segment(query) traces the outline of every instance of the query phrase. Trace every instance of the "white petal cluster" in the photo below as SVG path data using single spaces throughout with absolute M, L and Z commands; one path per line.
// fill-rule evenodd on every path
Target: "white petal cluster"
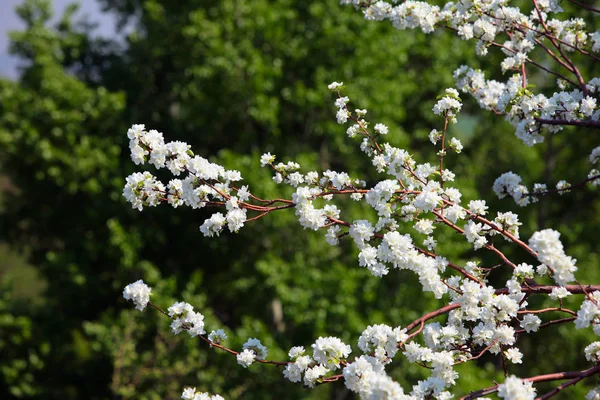
M 146 131 L 144 125 L 132 125 L 127 134 L 130 141 L 130 149 L 132 159 L 136 165 L 143 164 L 147 162 L 151 163 L 157 168 L 167 168 L 175 175 L 179 175 L 186 167 L 191 157 L 190 146 L 185 143 L 176 141 L 176 142 L 165 143 L 162 133 L 155 130 Z
M 236 356 L 237 362 L 237 363 L 245 368 L 248 368 L 255 360 L 256 359 L 256 355 L 253 351 L 249 349 L 245 349 Z
M 575 325 L 577 329 L 584 328 L 588 327 L 592 322 L 594 325 L 594 329 L 596 333 L 600 335 L 600 310 L 598 306 L 600 299 L 600 291 L 595 291 L 590 294 L 588 299 L 584 300 L 580 308 L 577 313 L 577 317 L 575 321 Z
M 518 205 L 525 206 L 530 203 L 531 199 L 529 195 L 529 191 L 525 185 L 521 184 L 521 177 L 513 172 L 508 172 L 503 174 L 494 181 L 493 189 L 497 196 L 501 199 L 507 195 L 512 197 Z
M 190 304 L 183 302 L 177 302 L 168 308 L 168 314 L 173 320 L 171 324 L 171 328 L 174 334 L 178 334 L 183 330 L 187 330 L 189 334 L 193 337 L 205 334 L 204 327 L 204 316 L 200 313 L 193 312 L 193 308 Z
M 300 382 L 302 379 L 302 373 L 304 373 L 314 361 L 308 356 L 304 355 L 305 351 L 302 346 L 292 347 L 289 352 L 289 357 L 294 361 L 287 365 L 283 372 L 284 377 L 292 382 Z
M 596 387 L 586 394 L 585 399 L 588 400 L 600 400 L 600 386 L 598 386 Z
M 456 223 L 458 220 L 465 219 L 466 215 L 466 211 L 460 206 L 457 204 L 455 204 L 445 209 L 445 215 L 448 220 L 453 223 Z
M 529 241 L 529 246 L 538 253 L 538 260 L 549 267 L 554 269 L 554 279 L 559 285 L 564 286 L 575 279 L 574 274 L 578 268 L 575 266 L 576 260 L 566 255 L 564 252 L 563 246 L 559 239 L 560 233 L 551 229 L 546 229 L 534 233 Z
M 313 350 L 313 357 L 315 361 L 326 366 L 329 371 L 340 367 L 340 362 L 346 359 L 351 352 L 351 346 L 344 344 L 338 337 L 319 337 L 312 346 Z
M 528 333 L 537 331 L 541 323 L 541 322 L 540 318 L 532 314 L 526 314 L 520 324 L 523 329 Z
M 448 88 L 445 95 L 437 102 L 432 111 L 437 115 L 441 115 L 449 119 L 449 122 L 456 123 L 456 116 L 461 109 L 462 105 L 460 98 L 456 89 Z M 457 145 L 456 140 L 454 143 L 455 147 Z M 459 148 L 462 149 L 462 144 Z
M 385 135 L 388 133 L 389 129 L 386 125 L 379 123 L 374 126 L 374 130 L 381 135 Z
M 522 364 L 522 360 L 523 354 L 516 348 L 510 348 L 504 352 L 504 354 L 507 360 L 514 364 Z
M 442 203 L 442 198 L 440 194 L 441 190 L 439 183 L 434 181 L 430 181 L 422 190 L 420 194 L 416 196 L 414 200 L 413 205 L 417 210 L 426 211 L 431 211 Z
M 557 288 L 553 288 L 551 293 L 550 293 L 549 297 L 554 300 L 558 300 L 566 297 L 570 295 L 571 294 L 566 288 L 562 287 L 555 287 Z
M 253 338 L 249 338 L 243 345 L 243 351 L 248 350 L 252 351 L 255 355 L 256 359 L 263 360 L 267 358 L 268 351 L 265 346 L 261 344 L 260 340 Z
M 139 280 L 126 286 L 123 291 L 123 297 L 127 300 L 133 301 L 136 306 L 135 308 L 143 312 L 149 301 L 149 297 L 151 293 L 151 288 L 147 285 L 141 280 Z
M 447 388 L 455 384 L 458 374 L 453 368 L 455 361 L 455 352 L 443 350 L 441 351 L 434 351 L 428 347 L 424 347 L 415 342 L 411 342 L 405 345 L 404 354 L 410 362 L 417 362 L 427 364 L 431 369 L 431 376 L 414 387 L 412 394 L 417 396 L 417 398 L 425 398 L 431 395 L 438 396 Z
M 485 200 L 474 200 L 469 202 L 468 207 L 470 212 L 474 214 L 480 215 L 484 216 L 483 215 L 487 214 L 487 211 L 488 207 Z
M 381 181 L 366 194 L 365 198 L 368 204 L 376 210 L 380 216 L 389 217 L 391 214 L 391 205 L 388 203 L 396 191 L 400 189 L 398 182 L 394 180 L 385 180 Z
M 390 362 L 397 352 L 398 350 L 398 343 L 404 342 L 407 338 L 406 331 L 399 327 L 395 328 L 382 324 L 378 325 L 368 326 L 362 333 L 358 341 L 358 346 L 364 353 L 368 354 L 372 353 L 379 363 L 384 365 Z
M 202 225 L 200 226 L 200 230 L 205 236 L 210 237 L 215 236 L 219 236 L 223 229 L 227 221 L 226 217 L 222 213 L 218 212 L 213 214 L 210 218 L 206 219 Z
M 423 336 L 426 346 L 430 349 L 438 351 L 447 350 L 452 350 L 461 345 L 464 345 L 469 337 L 468 330 L 465 329 L 457 314 L 452 314 L 449 319 L 448 323 L 444 326 L 436 322 L 427 324 L 424 328 L 423 332 Z
M 544 141 L 543 130 L 553 133 L 563 129 L 558 125 L 549 125 L 537 120 L 573 121 L 578 120 L 589 120 L 598 121 L 600 117 L 600 111 L 595 97 L 586 95 L 578 89 L 567 92 L 558 92 L 549 98 L 541 94 L 535 95 L 521 87 L 522 79 L 521 75 L 515 75 L 505 83 L 494 81 L 486 81 L 482 73 L 464 66 L 455 71 L 455 80 L 458 86 L 463 92 L 473 94 L 482 108 L 507 115 L 507 119 L 516 129 L 516 135 L 526 144 L 530 146 Z M 520 58 L 518 62 L 511 56 L 512 67 L 519 67 L 524 59 Z M 588 85 L 590 92 L 597 92 L 596 85 L 592 84 Z M 597 77 L 589 81 L 595 81 Z
M 331 371 L 323 365 L 319 364 L 309 368 L 306 370 L 303 382 L 307 387 L 313 388 L 319 379 Z
M 127 178 L 123 193 L 124 197 L 136 208 L 141 211 L 144 206 L 156 206 L 163 200 L 175 208 L 186 205 L 195 209 L 204 207 L 211 202 L 226 202 L 228 214 L 215 213 L 203 223 L 199 230 L 206 236 L 218 236 L 226 225 L 231 232 L 237 232 L 244 224 L 247 218 L 244 202 L 251 196 L 247 186 L 237 189 L 238 197 L 232 196 L 232 183 L 242 180 L 240 172 L 226 169 L 199 156 L 194 156 L 188 144 L 178 141 L 165 143 L 162 133 L 154 130 L 146 131 L 144 125 L 133 125 L 128 131 L 132 160 L 137 164 L 151 163 L 157 168 L 167 168 L 174 175 L 180 175 L 183 171 L 189 175 L 183 179 L 172 179 L 166 187 L 149 172 L 134 173 Z M 265 165 L 270 164 L 276 159 L 267 152 L 261 158 L 261 164 Z M 294 162 L 284 168 L 300 168 Z
M 563 11 L 557 0 L 540 1 L 537 5 L 542 16 L 534 12 L 525 14 L 519 9 L 504 2 L 483 2 L 479 1 L 463 3 L 448 2 L 443 8 L 420 1 L 409 0 L 396 5 L 381 1 L 372 2 L 364 8 L 365 19 L 376 21 L 389 20 L 397 29 L 420 29 L 426 33 L 433 32 L 437 26 L 455 30 L 461 39 L 476 41 L 476 52 L 484 57 L 492 44 L 500 43 L 506 59 L 501 62 L 502 70 L 520 72 L 521 66 L 530 61 L 529 55 L 538 45 L 548 41 L 545 32 L 553 35 L 553 40 L 561 41 L 561 51 L 571 52 L 577 49 L 596 52 L 600 49 L 600 33 L 586 31 L 586 23 L 580 18 L 565 20 L 552 19 L 549 14 Z M 499 113 L 507 113 L 507 119 L 515 126 L 517 136 L 530 146 L 543 141 L 542 128 L 552 133 L 561 130 L 560 126 L 540 124 L 538 118 L 570 121 L 580 119 L 598 120 L 600 116 L 595 96 L 585 95 L 577 89 L 547 98 L 542 94 L 535 95 L 522 87 L 523 78 L 517 74 L 505 83 L 485 80 L 481 72 L 464 66 L 455 72 L 456 85 L 466 93 L 472 94 L 479 102 L 481 107 Z M 435 110 L 439 114 L 453 105 L 443 98 Z M 589 93 L 595 93 L 596 85 L 593 78 L 587 85 Z M 497 36 L 504 32 L 511 32 L 508 41 Z M 361 4 L 355 0 L 342 0 L 341 4 Z
M 275 161 L 276 157 L 275 155 L 271 155 L 271 153 L 270 152 L 262 154 L 260 161 L 261 167 L 265 167 L 267 165 L 271 164 Z
M 296 205 L 295 212 L 299 222 L 304 228 L 308 228 L 313 230 L 317 230 L 325 225 L 327 221 L 325 210 L 317 208 L 313 205 L 313 197 L 321 193 L 322 191 L 318 188 L 303 186 L 297 188 L 296 192 L 293 194 L 292 199 Z
M 349 230 L 349 234 L 352 238 L 356 244 L 359 249 L 363 249 L 367 245 L 369 241 L 374 235 L 374 228 L 370 222 L 366 220 L 356 220 L 351 226 Z
M 523 225 L 519 220 L 517 214 L 510 212 L 506 212 L 504 213 L 498 213 L 496 219 L 495 217 L 494 222 L 498 228 L 509 233 L 513 236 L 518 239 L 519 237 L 519 226 Z M 489 232 L 492 234 L 493 232 Z
M 587 346 L 584 350 L 585 356 L 587 360 L 591 362 L 596 363 L 600 360 L 600 342 L 596 341 Z
M 151 174 L 147 172 L 142 173 L 136 172 L 126 178 L 126 183 L 123 192 L 124 197 L 131 203 L 132 207 L 141 211 L 145 205 L 153 207 L 158 205 L 165 192 L 165 186 Z
M 600 159 L 600 146 L 599 146 L 595 148 L 594 148 L 589 157 L 591 163 L 594 164 L 598 163 L 598 162 Z
M 328 89 L 331 90 L 338 90 L 342 88 L 343 86 L 343 82 L 332 82 L 332 83 L 328 85 Z
M 456 153 L 461 153 L 463 149 L 463 145 L 459 139 L 455 137 L 453 137 L 452 139 L 451 137 L 449 144 L 449 148 L 453 149 Z
M 181 398 L 181 399 L 186 400 L 224 400 L 223 396 L 217 395 L 210 395 L 209 393 L 199 392 L 196 391 L 196 388 L 186 388 L 183 392 Z
M 227 334 L 222 329 L 218 329 L 217 331 L 213 330 L 208 336 L 208 340 L 214 343 L 219 344 L 220 344 L 226 340 L 227 340 Z
M 596 387 L 589 391 L 585 396 L 585 400 L 600 400 L 600 386 L 596 386 Z
M 363 355 L 355 359 L 355 361 L 346 365 L 343 371 L 346 387 L 353 392 L 362 393 L 368 392 L 372 386 L 370 379 L 365 379 L 370 375 L 374 373 L 384 373 L 384 366 L 372 357 Z
M 484 230 L 483 232 L 484 226 L 480 223 L 476 223 L 470 219 L 467 224 L 463 226 L 465 236 L 469 243 L 473 244 L 475 250 L 479 249 L 487 244 L 487 240 L 484 235 L 485 235 Z
M 532 382 L 526 380 L 522 380 L 514 375 L 507 378 L 504 383 L 499 385 L 498 390 L 498 396 L 506 400 L 534 400 L 536 393 L 535 387 L 534 389 Z

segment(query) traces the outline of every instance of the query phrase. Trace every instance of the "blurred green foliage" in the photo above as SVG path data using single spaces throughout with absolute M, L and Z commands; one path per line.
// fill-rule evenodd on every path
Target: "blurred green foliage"
M 347 241 L 335 249 L 326 245 L 320 233 L 302 231 L 291 211 L 271 215 L 245 227 L 237 234 L 208 240 L 197 229 L 208 213 L 163 207 L 139 213 L 130 209 L 121 196 L 124 178 L 135 169 L 128 155 L 126 128 L 136 122 L 164 132 L 167 140 L 185 140 L 198 153 L 242 173 L 253 192 L 264 198 L 290 195 L 272 182 L 269 172 L 259 167 L 259 155 L 270 150 L 282 159 L 299 161 L 306 170 L 345 170 L 372 183 L 377 177 L 369 162 L 335 122 L 332 96 L 325 87 L 333 80 L 346 82 L 353 107 L 369 109 L 370 120 L 390 125 L 390 142 L 409 149 L 419 161 L 436 161 L 426 134 L 442 123 L 431 114 L 434 98 L 446 87 L 453 86 L 451 72 L 462 64 L 479 65 L 470 46 L 443 33 L 400 32 L 383 23 L 368 23 L 352 7 L 340 7 L 337 0 L 302 1 L 230 0 L 215 1 L 101 0 L 103 7 L 116 15 L 124 26 L 133 27 L 125 42 L 95 38 L 90 23 L 75 20 L 73 6 L 54 24 L 49 0 L 27 0 L 17 9 L 27 28 L 11 35 L 13 51 L 24 63 L 19 81 L 0 80 L 0 164 L 3 180 L 0 240 L 11 246 L 0 246 L 0 398 L 78 399 L 91 398 L 176 399 L 185 385 L 235 398 L 351 398 L 342 384 L 325 385 L 311 391 L 282 380 L 280 369 L 256 365 L 244 370 L 230 356 L 207 348 L 198 340 L 171 335 L 167 320 L 151 310 L 140 314 L 120 297 L 124 285 L 141 278 L 153 287 L 153 302 L 166 307 L 178 299 L 191 303 L 206 316 L 207 330 L 225 327 L 231 348 L 239 348 L 248 337 L 260 337 L 273 359 L 285 359 L 291 345 L 309 345 L 319 336 L 336 335 L 353 344 L 367 324 L 404 325 L 441 303 L 420 293 L 414 277 L 405 271 L 377 279 L 358 267 L 355 247 Z M 447 159 L 468 199 L 484 197 L 492 210 L 514 209 L 513 203 L 492 198 L 491 183 L 501 172 L 520 171 L 527 182 L 567 180 L 574 183 L 586 175 L 585 158 L 595 140 L 573 128 L 535 148 L 524 147 L 505 123 L 479 111 L 470 100 L 452 133 L 467 143 L 464 155 Z M 597 193 L 587 189 L 558 198 L 549 198 L 522 211 L 523 236 L 550 225 L 564 233 L 569 254 L 579 259 L 582 282 L 600 282 L 595 236 L 599 213 Z M 547 372 L 546 356 L 553 353 L 557 371 L 583 367 L 582 348 L 593 336 L 562 325 L 534 335 L 524 346 L 528 363 L 510 370 L 524 376 Z M 462 379 L 456 390 L 466 393 L 500 379 L 495 358 L 460 366 Z M 439 252 L 458 264 L 475 258 L 490 266 L 498 262 L 490 254 L 474 253 L 452 232 L 439 232 Z M 428 373 L 399 356 L 393 375 L 407 388 Z M 370 211 L 355 203 L 343 203 L 346 219 L 369 217 Z M 504 246 L 508 255 L 527 262 L 526 256 Z M 581 397 L 583 385 L 568 394 Z M 492 54 L 487 61 L 493 66 L 500 56 Z M 492 276 L 500 283 L 506 276 Z

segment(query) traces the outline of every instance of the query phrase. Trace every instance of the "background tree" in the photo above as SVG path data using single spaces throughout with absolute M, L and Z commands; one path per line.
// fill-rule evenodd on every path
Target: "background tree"
M 132 171 L 124 133 L 131 123 L 141 122 L 191 144 L 196 151 L 234 169 L 244 170 L 248 185 L 259 186 L 264 197 L 279 195 L 267 172 L 254 167 L 260 153 L 268 151 L 318 169 L 344 170 L 362 176 L 372 168 L 336 126 L 326 85 L 333 80 L 353 81 L 349 94 L 361 107 L 377 111 L 376 119 L 394 128 L 393 144 L 418 149 L 425 143 L 432 124 L 431 101 L 441 88 L 454 85 L 449 72 L 464 63 L 477 64 L 471 49 L 446 35 L 426 36 L 416 32 L 399 33 L 385 24 L 366 24 L 359 12 L 338 6 L 338 1 L 193 1 L 183 2 L 103 0 L 103 7 L 134 28 L 125 43 L 95 38 L 88 22 L 74 22 L 74 7 L 52 26 L 50 1 L 28 0 L 18 9 L 27 29 L 12 35 L 12 50 L 22 58 L 24 67 L 18 82 L 0 80 L 0 162 L 10 190 L 4 190 L 0 237 L 14 251 L 24 253 L 46 289 L 17 297 L 12 282 L 24 281 L 23 268 L 6 263 L 1 303 L 2 349 L 0 392 L 12 397 L 69 398 L 176 398 L 184 384 L 208 383 L 206 389 L 230 397 L 342 398 L 351 395 L 341 387 L 325 387 L 309 392 L 291 384 L 280 384 L 280 371 L 233 369 L 234 360 L 207 354 L 206 349 L 189 340 L 174 340 L 159 317 L 152 325 L 116 299 L 125 284 L 143 276 L 167 303 L 181 293 L 210 319 L 226 326 L 232 343 L 240 345 L 248 336 L 261 336 L 277 359 L 292 345 L 323 335 L 338 335 L 349 340 L 372 323 L 406 324 L 436 302 L 432 297 L 405 314 L 397 306 L 415 297 L 414 276 L 399 273 L 379 281 L 356 267 L 356 252 L 351 245 L 332 252 L 318 234 L 297 235 L 299 227 L 291 214 L 267 218 L 234 235 L 210 242 L 196 230 L 207 214 L 156 209 L 142 214 L 129 210 L 121 197 L 123 179 Z M 582 176 L 573 163 L 590 151 L 590 136 L 567 148 L 561 138 L 533 150 L 522 146 L 509 127 L 475 114 L 454 128 L 472 162 L 455 171 L 473 199 L 490 190 L 487 184 L 502 172 L 528 164 L 530 182 Z M 573 200 L 593 210 L 599 206 L 594 194 L 584 190 L 525 211 L 523 232 L 531 233 L 549 221 L 566 236 L 580 265 L 595 266 L 592 214 L 571 206 Z M 565 370 L 579 362 L 568 355 L 590 339 L 583 332 L 558 332 L 569 337 L 568 347 L 557 334 L 544 338 L 549 349 L 565 359 Z M 484 370 L 493 368 L 492 360 L 482 359 L 480 368 L 465 366 L 473 380 L 465 382 L 465 391 L 477 386 Z M 408 364 L 393 376 L 411 382 L 424 373 Z M 440 249 L 446 254 L 473 258 L 466 246 Z M 367 211 L 351 204 L 357 215 Z M 592 267 L 586 278 L 597 278 Z

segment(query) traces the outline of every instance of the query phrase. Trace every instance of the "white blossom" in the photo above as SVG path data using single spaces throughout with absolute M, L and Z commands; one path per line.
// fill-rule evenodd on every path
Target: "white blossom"
M 135 308 L 143 312 L 149 301 L 149 297 L 151 293 L 151 288 L 147 285 L 141 280 L 139 280 L 126 286 L 123 291 L 123 297 L 127 300 L 133 301 L 136 306 Z

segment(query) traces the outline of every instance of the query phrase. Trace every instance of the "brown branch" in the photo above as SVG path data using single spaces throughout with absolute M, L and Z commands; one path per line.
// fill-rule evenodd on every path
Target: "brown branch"
M 233 350 L 225 347 L 220 344 L 211 341 L 207 338 L 202 335 L 198 335 L 199 338 L 210 345 L 212 347 L 218 348 L 228 353 L 236 356 L 240 353 Z M 256 362 L 264 364 L 271 364 L 281 366 L 285 366 L 291 363 L 288 361 L 285 362 L 268 360 L 263 360 L 256 358 L 255 361 Z M 165 315 L 170 319 L 174 319 L 165 311 L 151 302 L 148 302 L 148 306 L 149 306 L 157 310 L 161 313 Z M 182 329 L 189 330 L 191 326 L 185 325 L 187 324 L 182 323 Z
M 574 4 L 578 5 L 588 10 L 593 12 L 600 13 L 600 9 L 595 8 L 591 6 L 585 4 L 581 2 L 579 2 L 575 0 L 567 0 Z
M 529 196 L 537 197 L 545 195 L 552 193 L 567 192 L 573 189 L 583 186 L 587 183 L 595 180 L 600 179 L 600 174 L 591 177 L 581 182 L 569 186 L 561 189 L 552 189 L 540 192 L 534 193 L 529 194 Z
M 407 332 L 409 332 L 426 321 L 447 313 L 455 309 L 460 308 L 461 304 L 459 303 L 453 303 L 448 305 L 447 305 L 436 310 L 426 314 L 423 316 L 412 322 L 405 328 Z
M 447 313 L 455 309 L 460 308 L 460 303 L 453 303 L 426 314 L 407 325 L 405 329 L 408 333 L 426 321 Z M 534 285 L 521 286 L 521 293 L 540 294 L 547 294 L 551 293 L 553 289 L 560 286 L 548 285 L 542 285 L 532 284 Z M 585 287 L 580 285 L 567 285 L 563 287 L 572 294 L 587 294 L 588 292 L 600 290 L 600 285 L 586 285 Z M 495 290 L 494 295 L 509 294 L 509 289 L 507 288 Z
M 571 121 L 556 119 L 547 119 L 537 118 L 536 121 L 544 125 L 558 125 L 573 126 L 588 127 L 598 129 L 600 129 L 600 121 L 588 120 L 569 120 Z
M 482 246 L 488 250 L 489 250 L 498 255 L 499 258 L 507 265 L 511 266 L 513 269 L 516 268 L 515 264 L 506 257 L 502 252 L 492 245 L 487 243 Z M 441 213 L 434 211 L 431 212 L 438 217 L 443 223 L 452 228 L 464 236 L 464 230 L 445 218 Z M 482 221 L 486 221 L 488 226 L 489 225 L 494 229 L 507 236 L 510 238 L 509 234 L 503 230 L 499 229 L 493 224 L 485 219 L 481 219 Z M 468 213 L 472 215 L 477 215 L 472 213 L 467 210 L 464 210 Z M 451 201 L 447 203 L 452 204 Z
M 567 387 L 575 384 L 581 380 L 592 375 L 596 374 L 600 372 L 600 365 L 597 366 L 578 373 L 578 375 L 572 372 L 566 372 L 546 375 L 549 379 L 546 380 L 557 380 L 568 379 L 572 378 L 571 380 L 562 384 L 553 390 L 539 397 L 540 400 L 544 400 L 549 398 L 555 395 L 559 392 Z
M 559 43 L 550 38 L 551 43 L 555 46 L 567 64 L 571 67 L 571 71 L 576 77 L 579 83 L 579 87 L 586 96 L 588 93 L 586 85 L 580 72 L 573 62 L 564 52 L 561 47 Z M 541 24 L 545 32 L 549 34 L 549 30 L 544 20 L 543 15 L 538 5 L 537 0 L 532 0 L 534 6 L 538 15 Z
M 555 311 L 568 313 L 575 316 L 578 315 L 574 311 L 567 309 L 555 307 L 551 307 L 553 308 L 548 308 L 536 310 L 522 310 L 517 312 L 517 314 L 537 314 Z
M 539 285 L 535 284 L 533 285 L 523 286 L 520 291 L 524 293 L 541 294 L 547 294 L 551 293 L 554 288 L 561 287 L 554 285 Z M 567 285 L 563 286 L 566 290 L 572 294 L 588 294 L 586 293 L 600 290 L 600 285 L 587 285 L 583 286 L 579 285 Z M 503 288 L 495 291 L 495 295 L 502 294 L 509 294 L 509 288 Z
M 449 262 L 447 266 L 451 268 L 458 272 L 462 275 L 471 280 L 478 283 L 480 286 L 484 286 L 480 279 L 471 274 L 464 269 L 457 265 Z M 432 258 L 436 258 L 438 256 L 434 253 L 426 250 L 415 246 L 414 247 L 419 253 L 423 254 Z
M 572 385 L 587 377 L 600 372 L 600 365 L 599 365 L 589 369 L 581 371 L 572 371 L 560 372 L 536 376 L 523 379 L 534 383 L 570 379 L 572 381 L 566 382 L 557 388 L 541 397 L 538 399 L 547 399 L 549 398 L 568 386 Z M 486 388 L 472 392 L 469 395 L 461 397 L 461 400 L 470 400 L 487 395 L 498 391 L 499 384 L 497 384 Z

